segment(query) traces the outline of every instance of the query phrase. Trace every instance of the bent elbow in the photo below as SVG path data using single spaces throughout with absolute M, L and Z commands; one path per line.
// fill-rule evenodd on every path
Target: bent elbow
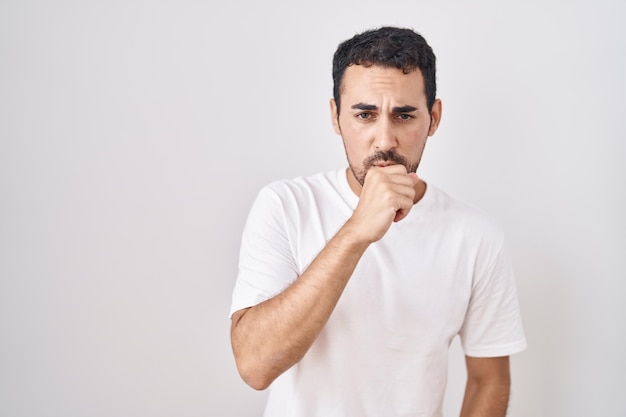
M 252 388 L 258 391 L 263 391 L 269 387 L 276 377 L 270 373 L 267 369 L 263 369 L 263 366 L 238 359 L 236 362 L 238 371 L 240 376 L 245 383 Z
M 260 391 L 266 390 L 271 384 L 272 381 L 270 381 L 266 379 L 258 378 L 246 377 L 248 378 L 242 377 L 245 383 L 249 386 L 255 390 Z

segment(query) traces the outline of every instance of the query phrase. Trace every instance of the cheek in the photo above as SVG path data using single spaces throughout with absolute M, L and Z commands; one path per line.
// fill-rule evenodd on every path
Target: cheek
M 367 156 L 367 152 L 354 144 L 355 143 L 349 143 L 345 146 L 348 159 L 351 164 L 360 164 Z
M 419 140 L 413 141 L 407 149 L 407 151 L 411 153 L 413 155 L 417 155 L 421 154 L 424 148 L 425 144 L 425 137 L 420 137 Z
M 422 149 L 428 136 L 429 128 L 429 123 L 425 123 L 417 126 L 409 131 L 406 132 L 407 143 L 408 149 L 418 150 Z
M 362 129 L 355 128 L 355 126 L 347 123 L 341 125 L 341 134 L 346 152 L 348 157 L 351 162 L 357 162 L 359 163 L 368 156 L 371 142 L 368 138 L 368 136 Z

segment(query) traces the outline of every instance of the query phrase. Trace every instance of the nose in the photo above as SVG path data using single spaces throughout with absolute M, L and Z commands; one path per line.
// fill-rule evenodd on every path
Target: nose
M 388 120 L 388 118 L 380 118 L 378 121 L 378 125 L 375 133 L 374 144 L 377 151 L 387 151 L 395 148 L 397 145 L 396 133 L 392 121 Z

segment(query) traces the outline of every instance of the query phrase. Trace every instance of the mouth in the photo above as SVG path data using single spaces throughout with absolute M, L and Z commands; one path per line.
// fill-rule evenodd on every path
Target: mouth
M 371 165 L 374 167 L 384 167 L 392 165 L 394 165 L 397 163 L 389 162 L 378 162 Z

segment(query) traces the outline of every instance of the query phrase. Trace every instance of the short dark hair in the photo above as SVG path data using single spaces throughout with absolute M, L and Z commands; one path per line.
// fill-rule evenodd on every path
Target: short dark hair
M 408 73 L 416 69 L 420 70 L 423 77 L 428 109 L 431 112 L 436 96 L 436 58 L 432 49 L 426 41 L 423 36 L 411 29 L 396 27 L 385 26 L 377 29 L 372 29 L 355 35 L 339 44 L 333 58 L 333 95 L 339 112 L 340 105 L 340 95 L 344 73 L 350 65 L 362 65 L 367 67 L 375 65 L 384 67 L 401 69 L 404 73 Z

